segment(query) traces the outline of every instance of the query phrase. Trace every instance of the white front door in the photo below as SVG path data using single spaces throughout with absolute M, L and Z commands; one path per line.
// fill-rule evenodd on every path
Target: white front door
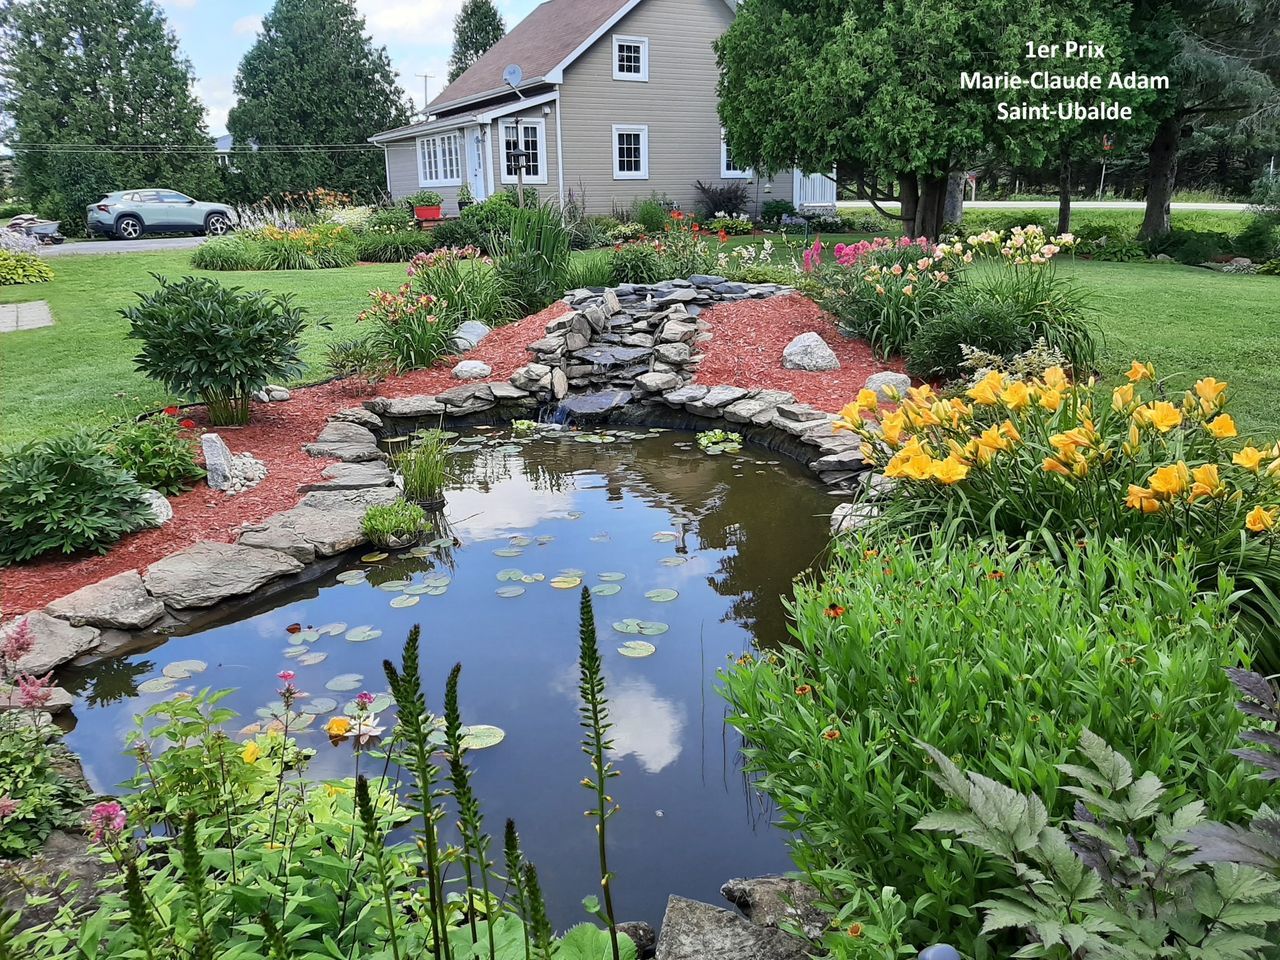
M 485 166 L 485 157 L 486 153 L 482 127 L 467 127 L 464 132 L 466 151 L 467 181 L 477 202 L 483 201 L 488 196 Z

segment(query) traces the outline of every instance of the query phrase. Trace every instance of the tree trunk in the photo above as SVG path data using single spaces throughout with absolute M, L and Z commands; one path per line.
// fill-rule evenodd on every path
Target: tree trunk
M 1145 215 L 1139 234 L 1139 240 L 1153 240 L 1167 235 L 1170 230 L 1170 203 L 1176 180 L 1177 153 L 1180 137 L 1180 122 L 1176 116 L 1165 119 L 1158 127 L 1148 151 L 1149 158 Z
M 947 193 L 948 178 L 944 176 L 924 176 L 920 178 L 919 199 L 915 215 L 912 236 L 917 237 L 922 236 L 935 241 L 942 231 Z
M 1064 144 L 1061 154 L 1059 177 L 1059 211 L 1057 232 L 1060 234 L 1067 233 L 1070 229 L 1072 190 L 1072 179 L 1073 173 L 1069 147 Z
M 900 198 L 900 215 L 902 219 L 902 227 L 904 234 L 909 233 L 914 227 L 919 205 L 919 184 L 916 175 L 907 173 L 900 176 L 899 194 Z
M 963 217 L 963 213 L 967 178 L 963 171 L 954 171 L 948 176 L 946 198 L 944 206 L 944 223 L 948 226 L 958 227 Z

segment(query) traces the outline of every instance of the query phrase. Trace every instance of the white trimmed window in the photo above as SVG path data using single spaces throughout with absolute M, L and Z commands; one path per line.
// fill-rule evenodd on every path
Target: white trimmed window
M 613 178 L 617 180 L 648 179 L 648 125 L 612 125 L 613 143 Z
M 547 184 L 545 122 L 541 119 L 500 123 L 503 154 L 502 171 L 502 181 L 505 185 L 518 183 L 518 164 L 513 154 L 519 147 L 525 151 L 524 166 L 524 183 Z
M 420 138 L 418 144 L 420 171 L 420 185 L 424 187 L 461 185 L 462 179 L 462 142 L 460 134 L 455 131 L 435 136 Z
M 646 82 L 649 78 L 649 38 L 619 35 L 612 35 L 613 55 L 613 79 L 627 81 Z
M 729 148 L 725 135 L 722 129 L 721 144 L 721 179 L 743 179 L 750 178 L 753 174 L 752 170 L 737 164 Z

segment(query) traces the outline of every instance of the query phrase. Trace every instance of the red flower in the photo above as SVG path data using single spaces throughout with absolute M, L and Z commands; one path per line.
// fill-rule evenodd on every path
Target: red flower
M 680 221 L 684 219 L 685 215 L 679 210 L 676 210 L 671 212 L 671 219 L 676 221 Z
M 730 237 L 726 229 L 721 229 L 718 234 L 718 238 L 720 243 L 726 243 Z
M 825 615 L 829 618 L 835 619 L 843 616 L 845 612 L 845 608 L 836 603 L 832 602 L 824 611 Z
M 695 222 L 692 226 L 692 230 L 695 234 L 701 231 L 701 225 Z
M 177 416 L 180 412 L 180 408 L 177 406 L 168 406 L 163 411 L 165 415 L 172 416 Z
M 189 418 L 180 421 L 181 428 L 188 430 L 195 429 L 197 425 L 195 421 Z

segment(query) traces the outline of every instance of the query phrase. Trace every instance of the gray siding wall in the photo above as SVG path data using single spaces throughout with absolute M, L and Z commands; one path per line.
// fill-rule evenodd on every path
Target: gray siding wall
M 792 200 L 793 180 L 789 171 L 776 177 L 769 194 L 760 179 L 726 181 L 721 179 L 721 141 L 716 89 L 719 74 L 711 44 L 732 23 L 732 13 L 723 0 L 645 0 L 566 70 L 561 90 L 562 125 L 566 191 L 585 192 L 589 212 L 606 214 L 654 192 L 666 195 L 684 210 L 695 211 L 699 204 L 694 182 L 747 184 L 753 212 L 768 199 Z M 613 180 L 613 124 L 643 124 L 648 126 L 648 180 Z M 649 78 L 647 82 L 613 80 L 613 33 L 649 38 Z

